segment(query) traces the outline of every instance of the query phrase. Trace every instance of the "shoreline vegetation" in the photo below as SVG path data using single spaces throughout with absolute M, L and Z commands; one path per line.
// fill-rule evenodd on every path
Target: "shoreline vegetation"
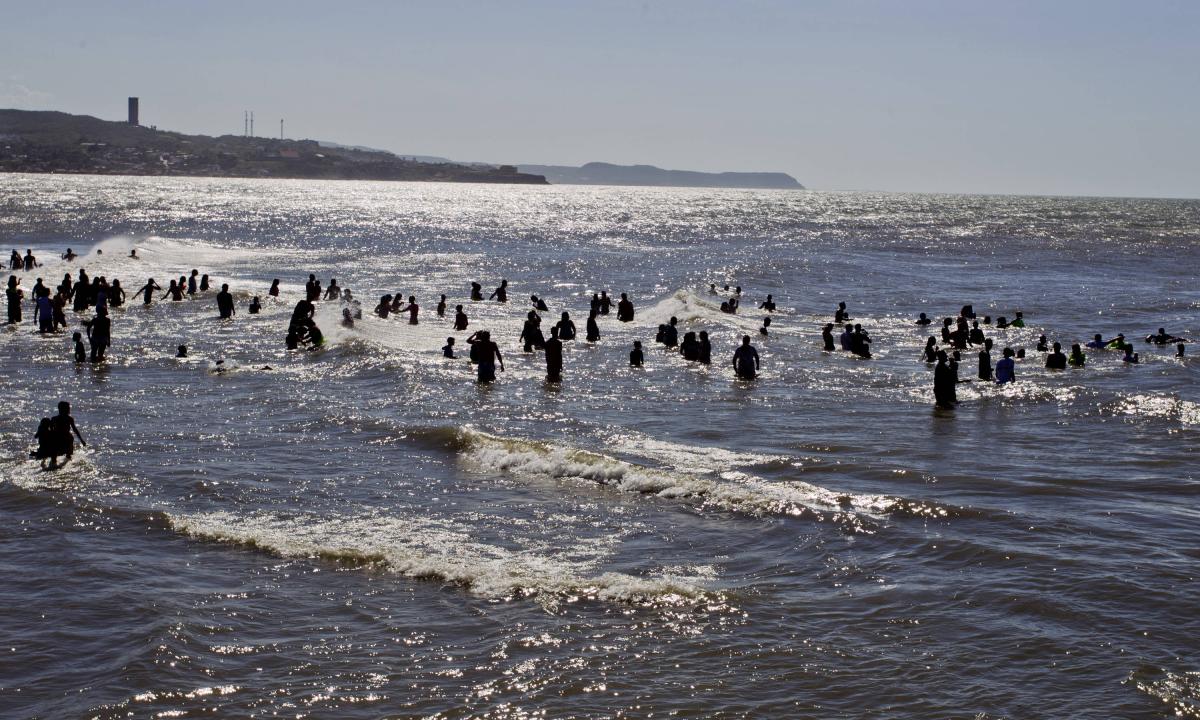
M 549 185 L 545 176 L 519 172 L 516 167 L 422 162 L 404 158 L 391 153 L 323 144 L 316 141 L 228 135 L 216 137 L 178 133 L 127 123 L 52 111 L 0 110 L 0 172 L 155 176 L 463 182 Z

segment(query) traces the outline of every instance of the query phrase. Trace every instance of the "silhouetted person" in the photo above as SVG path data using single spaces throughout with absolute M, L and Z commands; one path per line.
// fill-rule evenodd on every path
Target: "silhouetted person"
M 532 352 L 534 348 L 542 348 L 545 343 L 545 339 L 540 327 L 540 318 L 534 310 L 528 311 L 519 339 L 523 344 L 524 353 Z
M 408 299 L 408 305 L 401 309 L 401 313 L 406 311 L 410 314 L 409 323 L 411 325 L 417 325 L 418 321 L 419 305 L 416 303 L 415 296 L 410 295 Z
M 355 324 L 355 319 L 350 308 L 342 308 L 342 319 L 341 323 L 343 327 L 353 328 Z
M 735 351 L 732 361 L 733 367 L 738 378 L 745 380 L 751 380 L 756 378 L 760 367 L 760 360 L 757 350 L 751 344 L 751 337 L 747 335 L 742 337 L 742 344 Z
M 569 312 L 565 311 L 561 315 L 561 320 L 554 326 L 558 334 L 558 338 L 562 341 L 571 341 L 575 339 L 577 334 L 576 327 L 572 320 L 570 319 Z
M 1185 343 L 1178 343 L 1177 346 L 1176 358 L 1183 358 L 1185 355 Z
M 206 292 L 210 290 L 209 276 L 206 274 L 202 274 L 200 282 L 200 288 L 199 288 L 201 292 Z
M 983 349 L 978 354 L 978 376 L 980 380 L 987 381 L 992 381 L 994 378 L 994 371 L 991 361 L 991 350 L 994 342 L 989 338 L 985 340 Z
M 601 291 L 599 301 L 599 315 L 607 315 L 610 313 L 612 305 L 613 304 L 606 291 Z
M 1047 357 L 1045 365 L 1046 369 L 1063 370 L 1067 368 L 1067 357 L 1061 350 L 1061 344 L 1055 341 L 1052 346 L 1053 350 Z
M 468 318 L 463 309 L 461 304 L 456 306 L 456 310 L 454 326 L 454 331 L 465 331 L 468 326 Z
M 926 344 L 922 353 L 922 361 L 926 363 L 936 363 L 938 350 L 936 343 L 936 338 L 933 336 L 929 336 Z
M 973 320 L 976 316 L 976 315 L 971 304 L 966 304 L 968 305 L 964 305 L 960 311 L 960 317 L 970 320 Z
M 1068 359 L 1068 364 L 1073 367 L 1084 367 L 1086 362 L 1086 358 L 1079 343 L 1074 343 L 1071 349 L 1071 353 Z
M 950 408 L 957 403 L 956 392 L 957 379 L 955 370 L 947 363 L 947 354 L 944 350 L 937 353 L 937 363 L 934 369 L 934 388 L 935 402 L 939 407 Z
M 22 319 L 22 301 L 24 297 L 24 293 L 19 286 L 19 279 L 15 276 L 10 276 L 6 289 L 7 311 L 7 324 L 11 325 L 20 323 Z
M 119 307 L 124 304 L 126 296 L 124 291 L 118 279 L 114 279 L 108 290 L 107 297 L 107 303 L 112 307 Z
M 341 295 L 341 290 L 337 284 L 336 278 L 331 278 L 330 283 L 326 289 L 324 294 L 324 298 L 326 301 L 331 300 L 339 300 Z
M 686 332 L 679 346 L 679 350 L 684 359 L 690 361 L 697 361 L 699 357 L 699 343 L 694 332 Z
M 23 269 L 23 262 L 20 254 L 17 249 L 13 249 L 10 256 L 9 269 L 13 271 L 18 271 Z
M 52 422 L 50 418 L 44 417 L 40 422 L 37 430 L 34 436 L 38 443 L 37 449 L 31 453 L 31 457 L 38 459 L 40 461 L 53 457 L 53 450 L 55 442 L 52 427 Z
M 985 336 L 979 324 L 977 320 L 973 321 L 972 328 L 970 331 L 968 339 L 969 343 L 973 345 L 982 345 L 985 340 Z
M 471 286 L 470 301 L 481 301 L 484 299 L 482 295 L 482 287 L 480 283 L 472 281 Z
M 1035 348 L 1037 352 L 1048 352 L 1049 350 L 1048 340 L 1044 334 L 1040 336 Z
M 530 299 L 532 305 L 535 310 L 540 311 L 548 311 L 549 309 L 545 302 L 536 295 L 531 295 Z
M 176 358 L 188 358 L 188 349 L 186 344 L 180 344 L 177 348 Z
M 27 252 L 23 260 L 23 269 L 28 272 L 33 270 L 35 268 L 40 266 L 31 250 L 27 248 Z
M 261 311 L 261 302 L 259 296 L 254 296 L 248 308 L 248 312 L 251 314 L 259 314 Z
M 765 337 L 768 336 L 771 320 L 770 316 L 763 319 L 763 324 L 759 331 L 761 336 Z
M 73 418 L 70 414 L 70 404 L 64 401 L 58 403 L 58 414 L 51 419 L 49 431 L 52 441 L 49 449 L 51 462 L 50 469 L 56 469 L 59 465 L 57 456 L 65 456 L 64 463 L 70 460 L 73 455 L 74 445 L 74 438 L 78 437 L 81 444 L 86 447 L 87 445 L 79 431 Z
M 306 299 L 310 302 L 314 302 L 319 300 L 321 295 L 321 283 L 316 279 L 315 274 L 310 273 L 309 278 L 305 285 L 306 293 Z
M 995 377 L 997 384 L 1001 385 L 1014 382 L 1016 378 L 1015 373 L 1015 367 L 1014 352 L 1011 347 L 1006 347 L 1003 352 L 1003 358 L 995 364 Z
M 1124 352 L 1123 361 L 1127 363 L 1135 364 L 1139 363 L 1139 354 L 1133 351 L 1133 345 L 1129 343 L 1126 343 L 1123 348 Z
M 96 315 L 92 320 L 85 323 L 90 347 L 90 360 L 94 363 L 104 359 L 105 352 L 111 342 L 111 320 L 108 316 L 107 309 L 102 306 L 97 308 Z
M 617 317 L 620 322 L 631 322 L 634 318 L 634 307 L 632 303 L 628 298 L 626 293 L 622 293 L 617 305 Z
M 678 344 L 678 329 L 677 327 L 678 321 L 676 317 L 672 316 L 667 324 L 662 327 L 662 343 L 669 348 L 675 348 Z
M 834 325 L 831 323 L 827 323 L 824 327 L 822 331 L 823 350 L 830 353 L 836 349 L 833 334 Z
M 290 326 L 307 326 L 312 322 L 315 311 L 315 308 L 312 302 L 306 299 L 300 299 L 295 305 L 290 323 Z
M 182 301 L 184 297 L 183 290 L 176 280 L 171 280 L 168 288 L 165 293 L 172 301 Z
M 74 345 L 74 360 L 78 363 L 87 361 L 87 352 L 83 342 L 83 335 L 79 332 L 74 332 L 72 337 Z
M 442 294 L 438 303 L 435 309 L 435 311 L 438 317 L 444 317 L 447 305 L 446 300 L 446 295 Z
M 136 250 L 136 248 L 132 248 L 128 257 L 131 259 L 139 259 Z
M 629 363 L 631 367 L 642 367 L 644 363 L 644 357 L 641 341 L 633 341 L 633 348 L 629 355 Z
M 997 318 L 996 325 L 997 329 L 1006 329 L 1010 326 L 1004 315 Z
M 442 349 L 444 359 L 445 358 L 450 359 L 455 359 L 454 349 L 455 339 L 454 337 L 448 337 L 445 344 Z
M 1018 328 L 1023 328 L 1026 326 L 1022 311 L 1017 311 L 1014 319 L 1010 324 L 1011 327 Z
M 199 273 L 197 269 L 192 269 L 187 281 L 187 295 L 195 295 L 198 291 L 198 285 Z
M 927 317 L 926 313 L 923 312 L 919 314 L 919 318 L 915 321 L 918 326 L 927 326 L 933 322 Z
M 759 309 L 765 310 L 769 312 L 774 312 L 776 309 L 776 305 L 773 300 L 773 296 L 770 294 L 768 294 L 766 300 L 760 304 Z
M 600 338 L 600 334 L 597 321 L 597 312 L 593 310 L 589 315 L 586 324 L 586 338 L 587 342 L 597 342 Z
M 381 318 L 385 319 L 390 315 L 392 304 L 392 295 L 386 294 L 381 297 L 380 302 L 376 307 L 374 311 Z
M 49 289 L 43 288 L 38 295 L 36 299 L 35 310 L 35 319 L 38 324 L 40 333 L 49 333 L 55 331 L 54 318 L 54 308 Z
M 274 279 L 268 291 L 268 295 L 272 297 L 278 297 L 280 293 L 280 289 L 279 287 L 280 283 L 280 279 Z
M 68 262 L 72 261 L 78 257 L 78 256 L 71 248 L 67 248 L 66 253 L 63 254 L 62 258 Z
M 494 299 L 501 303 L 507 302 L 507 292 L 508 282 L 506 279 L 502 279 L 499 286 L 497 287 L 489 297 L 489 300 Z
M 598 315 L 600 312 L 600 298 L 598 293 L 593 293 L 590 303 L 589 310 L 590 312 Z
M 1161 326 L 1156 334 L 1152 334 L 1146 337 L 1146 342 L 1161 345 L 1165 345 L 1173 343 L 1187 342 L 1185 338 L 1175 336 L 1166 332 Z
M 852 350 L 852 338 L 854 330 L 852 325 L 846 324 L 843 331 L 839 336 L 839 346 L 842 351 L 849 352 Z
M 562 378 L 561 376 L 563 365 L 563 346 L 557 335 L 557 328 L 552 328 L 550 338 L 545 341 L 544 346 L 547 371 L 547 381 L 552 383 L 561 382 Z
M 498 362 L 500 371 L 504 370 L 502 354 L 497 344 L 491 340 L 489 331 L 480 331 L 471 335 L 466 341 L 472 346 L 470 355 L 472 362 L 477 365 L 477 381 L 481 383 L 493 382 L 496 378 L 496 367 Z
M 697 360 L 703 364 L 711 364 L 711 343 L 707 332 L 702 330 L 699 334 L 698 346 L 699 345 Z
M 235 309 L 233 297 L 228 288 L 228 284 L 223 284 L 221 291 L 217 294 L 216 298 L 220 319 L 231 319 L 235 313 Z
M 852 353 L 860 357 L 867 359 L 871 358 L 871 353 L 869 348 L 871 340 L 866 332 L 862 329 L 860 324 L 855 324 L 850 340 L 850 349 Z
M 834 324 L 841 324 L 852 319 L 848 313 L 845 302 L 839 302 L 837 310 L 835 311 Z

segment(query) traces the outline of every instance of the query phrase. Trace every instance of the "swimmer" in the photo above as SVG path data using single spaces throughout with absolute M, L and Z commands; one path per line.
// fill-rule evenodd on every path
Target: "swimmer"
M 499 286 L 497 287 L 489 297 L 489 300 L 494 299 L 502 303 L 507 302 L 507 294 L 508 282 L 506 279 L 502 279 Z
M 216 298 L 220 319 L 231 319 L 236 312 L 232 295 L 228 289 L 228 284 L 223 284 L 221 291 L 217 294 Z
M 248 312 L 251 314 L 259 314 L 261 310 L 261 302 L 259 296 L 254 296 L 248 308 Z
M 87 360 L 87 353 L 82 339 L 83 335 L 79 332 L 73 332 L 74 352 L 74 358 L 77 363 L 84 362 Z
M 187 280 L 187 295 L 195 295 L 198 291 L 198 283 L 199 273 L 197 269 L 192 269 L 190 275 Z
M 922 312 L 919 316 L 915 323 L 919 326 L 927 326 L 933 322 L 927 317 L 926 313 Z
M 90 349 L 90 361 L 94 363 L 104 359 L 105 352 L 111 343 L 111 320 L 108 316 L 107 310 L 104 306 L 96 307 L 96 315 L 92 320 L 85 322 Z
M 447 305 L 446 300 L 446 295 L 442 294 L 438 303 L 435 309 L 435 311 L 438 317 L 444 317 Z
M 968 305 L 964 305 L 960 311 L 960 316 L 966 319 L 971 320 L 975 319 L 976 315 L 971 304 L 966 304 Z
M 1055 341 L 1052 346 L 1052 351 L 1047 356 L 1045 366 L 1047 369 L 1060 370 L 1066 369 L 1067 365 L 1067 357 L 1061 350 L 1061 344 Z
M 719 294 L 718 293 L 715 283 L 711 283 L 709 287 L 709 294 L 715 295 Z
M 839 336 L 840 349 L 846 352 L 850 352 L 852 348 L 852 344 L 853 326 L 850 324 L 846 324 L 843 331 Z
M 1177 348 L 1176 357 L 1181 358 L 1185 357 L 1185 344 L 1181 342 L 1177 344 Z
M 834 325 L 831 323 L 827 323 L 822 330 L 823 350 L 830 353 L 836 349 L 834 343 L 833 332 Z
M 1126 346 L 1125 337 L 1121 332 L 1116 337 L 1107 343 L 1105 347 L 1107 349 L 1123 350 Z
M 337 284 L 336 278 L 331 278 L 330 283 L 324 293 L 324 298 L 326 301 L 331 300 L 338 300 L 341 295 L 341 290 Z
M 177 348 L 176 358 L 188 358 L 188 349 L 186 344 L 180 344 Z
M 1016 381 L 1015 370 L 1014 352 L 1011 347 L 1006 347 L 1003 352 L 1003 358 L 995 364 L 995 377 L 997 384 L 1002 385 Z
M 749 334 L 742 337 L 742 344 L 735 351 L 732 362 L 735 373 L 739 379 L 752 380 L 756 378 L 760 369 L 760 360 L 758 352 L 751 343 Z
M 445 344 L 442 349 L 444 359 L 445 358 L 450 359 L 455 359 L 454 349 L 455 339 L 454 337 L 448 337 Z
M 408 305 L 400 310 L 403 312 L 407 312 L 410 314 L 409 323 L 411 325 L 418 325 L 418 321 L 419 305 L 416 303 L 415 296 L 410 295 L 408 299 Z
M 773 300 L 773 296 L 770 294 L 768 294 L 765 301 L 759 305 L 759 309 L 764 310 L 768 312 L 774 312 L 776 309 L 776 305 Z
M 398 292 L 393 295 L 390 310 L 391 313 L 400 313 L 403 302 L 403 292 Z
M 314 305 L 306 299 L 300 299 L 295 305 L 289 325 L 290 327 L 301 326 L 306 326 L 311 324 L 315 309 Z
M 764 337 L 768 336 L 769 328 L 771 321 L 771 317 L 767 317 L 763 319 L 763 324 L 759 331 L 760 335 Z
M 66 253 L 62 254 L 62 259 L 63 259 L 69 262 L 72 261 L 78 257 L 71 248 L 67 248 Z
M 1071 354 L 1068 359 L 1068 363 L 1073 367 L 1084 367 L 1086 362 L 1086 358 L 1079 343 L 1073 343 L 1071 350 Z
M 470 301 L 481 301 L 484 299 L 482 295 L 482 287 L 480 283 L 472 281 L 471 286 Z
M 570 318 L 568 311 L 562 312 L 560 321 L 555 325 L 560 341 L 571 341 L 575 339 L 577 335 L 576 326 Z
M 350 309 L 351 308 L 343 308 L 342 313 L 342 319 L 341 323 L 343 327 L 354 328 L 355 320 Z
M 633 341 L 633 348 L 629 354 L 629 363 L 630 367 L 642 367 L 644 363 L 644 356 L 641 341 Z
M 280 293 L 280 287 L 279 289 L 280 279 L 274 279 L 267 294 L 271 297 L 278 297 Z
M 628 298 L 626 293 L 622 293 L 617 305 L 617 319 L 622 322 L 631 322 L 634 318 L 634 307 L 632 303 Z
M 183 288 L 175 280 L 171 280 L 168 289 L 165 291 L 164 296 L 169 296 L 172 301 L 183 301 Z
M 606 291 L 601 291 L 600 295 L 599 312 L 600 315 L 608 315 L 613 304 Z
M 697 361 L 699 357 L 699 343 L 694 332 L 686 332 L 679 346 L 680 353 L 686 361 Z
M 340 298 L 342 302 L 349 303 L 354 302 L 354 298 L 352 292 L 348 287 L 343 290 Z
M 27 248 L 27 252 L 23 259 L 23 269 L 27 272 L 31 271 L 35 268 L 41 266 L 32 253 L 31 249 Z
M 1009 326 L 1009 324 L 1005 317 L 1006 316 L 998 316 L 996 324 L 997 329 L 1007 329 Z
M 468 318 L 463 309 L 461 304 L 456 306 L 456 310 L 454 326 L 454 331 L 465 331 L 468 326 Z
M 138 259 L 136 248 L 132 248 L 128 257 L 131 259 Z
M 1103 340 L 1102 335 L 1097 333 L 1092 341 L 1087 343 L 1086 347 L 1094 349 L 1103 349 L 1107 346 L 1109 341 Z
M 1139 363 L 1139 354 L 1133 351 L 1133 345 L 1127 342 L 1124 346 L 1124 355 L 1122 359 L 1125 363 L 1135 364 Z
M 1186 339 L 1166 333 L 1165 329 L 1160 327 L 1156 334 L 1147 335 L 1145 342 L 1161 345 L 1165 345 L 1173 343 L 1185 343 Z
M 1035 349 L 1039 352 L 1046 352 L 1049 350 L 1048 345 L 1048 340 L 1044 334 L 1039 336 L 1038 342 Z
M 1022 311 L 1017 311 L 1014 320 L 1010 323 L 1011 327 L 1020 328 L 1025 328 L 1025 323 Z
M 563 358 L 563 346 L 557 335 L 557 328 L 552 328 L 550 338 L 545 341 L 544 345 L 547 373 L 546 382 L 555 383 L 561 382 L 562 378 Z

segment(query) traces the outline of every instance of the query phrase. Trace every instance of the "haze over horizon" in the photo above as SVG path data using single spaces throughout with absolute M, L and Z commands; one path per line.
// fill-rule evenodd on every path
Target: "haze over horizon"
M 35 4 L 4 1 L 0 43 L 0 107 L 56 110 L 122 120 L 127 96 L 141 97 L 142 123 L 192 134 L 241 134 L 243 109 L 255 110 L 257 135 L 276 136 L 283 117 L 286 135 L 473 161 L 576 165 L 595 161 L 706 171 L 781 171 L 814 189 L 1178 197 L 1200 197 L 1200 43 L 1200 4 L 1091 2 L 985 4 L 980 2 L 676 2 L 352 3 L 289 2 L 177 4 L 63 1 Z

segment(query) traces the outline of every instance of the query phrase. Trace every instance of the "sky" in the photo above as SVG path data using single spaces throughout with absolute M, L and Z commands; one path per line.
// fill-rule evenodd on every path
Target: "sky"
M 57 110 L 123 120 L 128 95 L 140 96 L 142 123 L 189 133 L 241 134 L 244 110 L 255 111 L 257 134 L 277 136 L 281 117 L 288 135 L 468 161 L 578 165 L 592 160 L 707 171 L 782 171 L 814 189 L 1175 197 L 1200 197 L 1200 2 L 1080 0 L 709 1 L 461 0 L 223 1 L 0 0 L 0 107 Z

